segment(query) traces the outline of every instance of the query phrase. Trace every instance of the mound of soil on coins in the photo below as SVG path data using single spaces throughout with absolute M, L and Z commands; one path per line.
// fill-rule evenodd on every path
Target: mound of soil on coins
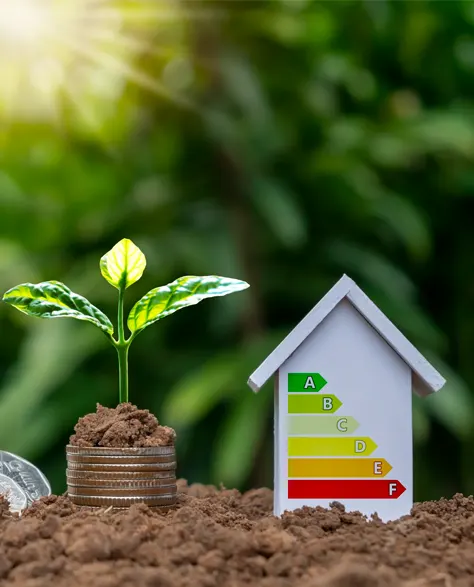
M 98 404 L 95 412 L 80 418 L 74 429 L 76 433 L 70 437 L 70 445 L 82 447 L 118 447 L 122 448 L 131 447 L 167 446 L 173 445 L 177 433 L 171 428 L 160 425 L 156 417 L 147 410 L 138 408 L 130 403 L 123 403 L 114 408 L 108 408 Z
M 164 515 L 142 505 L 134 505 L 129 510 L 89 509 L 74 506 L 65 496 L 42 498 L 20 516 L 10 514 L 0 506 L 0 587 L 173 587 L 470 587 L 474 584 L 474 500 L 457 494 L 452 499 L 416 504 L 411 515 L 386 525 L 376 518 L 368 520 L 358 513 L 347 513 L 340 504 L 334 503 L 330 509 L 306 508 L 276 518 L 271 515 L 273 495 L 270 490 L 260 489 L 241 494 L 237 491 L 197 485 L 187 486 L 185 481 L 179 480 L 180 496 L 178 506 Z

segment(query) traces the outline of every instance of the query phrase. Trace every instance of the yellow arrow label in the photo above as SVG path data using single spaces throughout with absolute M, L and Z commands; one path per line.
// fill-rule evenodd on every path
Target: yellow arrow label
M 367 437 L 288 437 L 288 456 L 292 457 L 301 456 L 368 456 L 372 454 L 377 447 L 374 441 Z
M 335 478 L 344 477 L 351 478 L 355 477 L 370 478 L 380 478 L 384 477 L 392 470 L 392 466 L 384 459 L 368 458 L 290 458 L 288 461 L 288 478 Z

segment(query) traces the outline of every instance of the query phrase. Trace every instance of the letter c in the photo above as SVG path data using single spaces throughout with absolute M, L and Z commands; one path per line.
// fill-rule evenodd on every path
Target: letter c
M 347 432 L 348 428 L 347 427 L 347 418 L 341 418 L 337 420 L 337 429 L 342 432 Z

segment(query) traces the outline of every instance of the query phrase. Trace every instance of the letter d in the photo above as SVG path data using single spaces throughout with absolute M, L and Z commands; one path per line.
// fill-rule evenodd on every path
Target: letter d
M 361 453 L 365 451 L 366 449 L 366 445 L 365 441 L 361 440 L 356 440 L 355 443 L 355 452 L 357 453 Z

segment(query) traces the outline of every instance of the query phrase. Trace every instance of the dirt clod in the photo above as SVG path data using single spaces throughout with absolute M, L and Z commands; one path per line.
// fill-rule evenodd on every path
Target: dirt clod
M 173 445 L 176 435 L 175 431 L 171 428 L 159 425 L 157 418 L 148 410 L 140 409 L 130 403 L 123 403 L 114 408 L 107 408 L 97 403 L 97 411 L 80 418 L 74 429 L 76 433 L 70 437 L 70 445 L 82 447 L 93 447 L 97 446 L 108 447 L 140 447 Z
M 128 510 L 90 509 L 77 507 L 64 496 L 43 498 L 23 513 L 22 517 L 8 515 L 0 501 L 0 587 L 234 587 L 461 587 L 474 587 L 474 498 L 460 495 L 438 501 L 416 504 L 411 515 L 386 525 L 377 519 L 368 520 L 358 513 L 347 512 L 336 502 L 328 510 L 321 508 L 304 508 L 276 518 L 272 516 L 272 491 L 260 489 L 241 494 L 236 491 L 198 485 L 188 486 L 185 480 L 179 480 L 180 495 L 177 509 L 161 514 L 143 505 L 135 505 Z

